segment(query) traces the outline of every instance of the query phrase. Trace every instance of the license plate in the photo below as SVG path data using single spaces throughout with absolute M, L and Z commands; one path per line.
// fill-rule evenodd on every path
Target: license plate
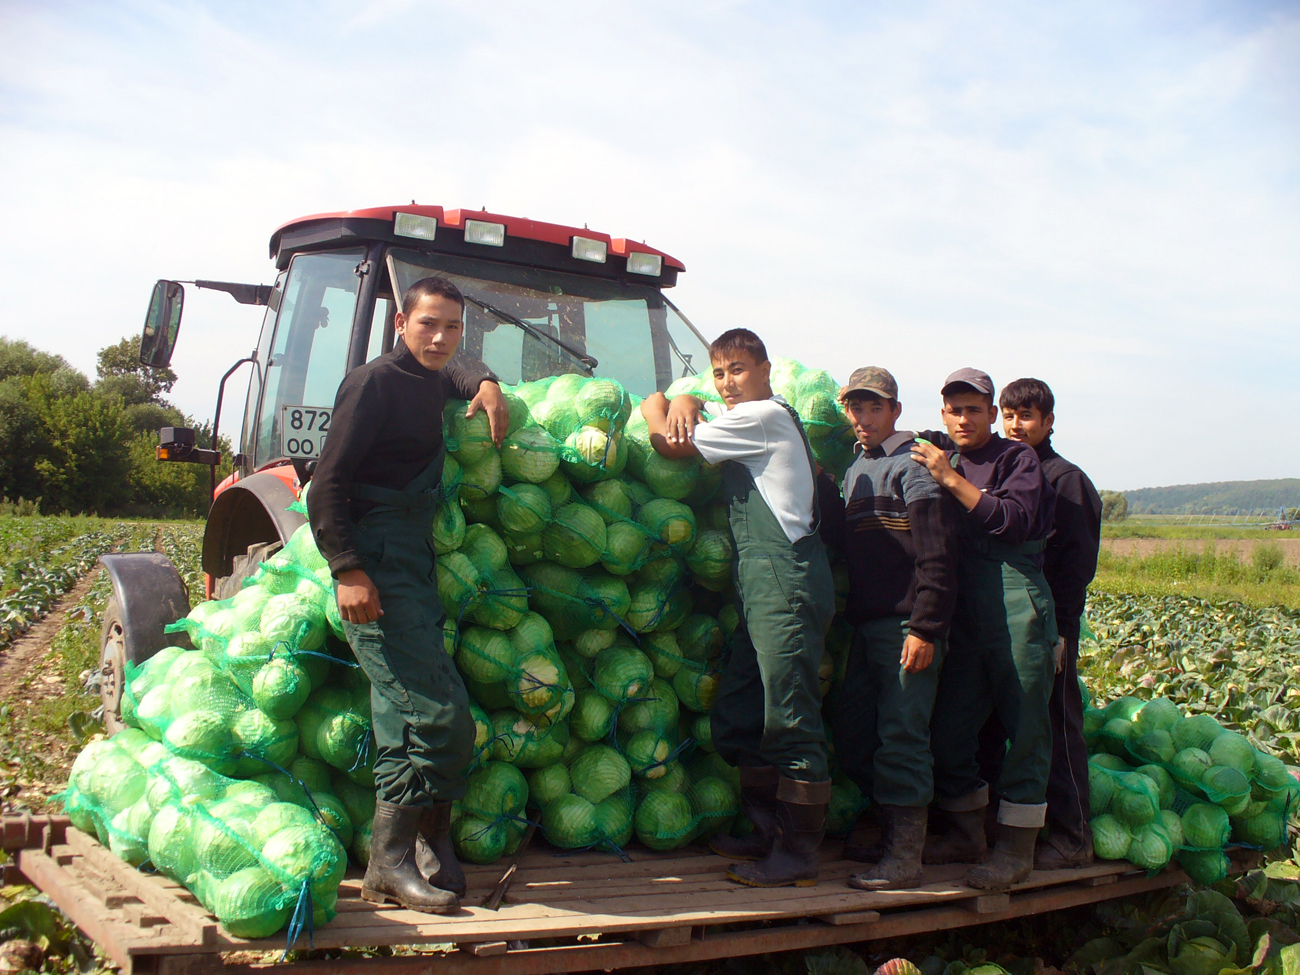
M 319 457 L 332 421 L 332 408 L 286 405 L 282 409 L 282 420 L 281 424 L 283 456 L 292 458 L 315 459 Z

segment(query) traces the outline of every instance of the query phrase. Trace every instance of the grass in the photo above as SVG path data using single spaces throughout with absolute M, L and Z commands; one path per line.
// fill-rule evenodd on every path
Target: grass
M 1216 540 L 1256 539 L 1275 540 L 1291 537 L 1300 537 L 1300 532 L 1272 531 L 1260 528 L 1237 528 L 1230 526 L 1210 526 L 1168 525 L 1126 521 L 1103 523 L 1102 528 L 1102 538 L 1139 538 L 1193 540 L 1201 539 Z
M 1097 574 L 1091 587 L 1103 591 L 1144 595 L 1170 595 L 1193 596 L 1213 601 L 1238 601 L 1253 607 L 1285 606 L 1290 609 L 1300 609 L 1300 571 L 1284 564 L 1281 546 L 1267 544 L 1256 546 L 1248 561 L 1233 551 L 1221 552 L 1210 542 L 1199 552 L 1180 547 L 1143 556 L 1119 556 L 1103 550 L 1100 555 Z

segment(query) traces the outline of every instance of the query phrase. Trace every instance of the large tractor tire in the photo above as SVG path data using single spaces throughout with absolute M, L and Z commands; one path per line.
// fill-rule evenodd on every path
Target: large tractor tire
M 261 564 L 283 548 L 283 543 L 278 539 L 271 542 L 261 542 L 250 545 L 244 555 L 236 556 L 232 559 L 232 574 L 217 579 L 213 586 L 213 599 L 225 599 L 235 596 L 242 588 L 245 580 L 255 574 Z
M 169 558 L 158 553 L 105 554 L 100 560 L 112 580 L 113 591 L 105 610 L 101 630 L 99 683 L 105 732 L 111 735 L 122 729 L 121 703 L 129 666 L 139 666 L 166 645 L 190 646 L 185 633 L 166 634 L 165 626 L 186 615 L 190 608 L 188 594 L 181 578 Z

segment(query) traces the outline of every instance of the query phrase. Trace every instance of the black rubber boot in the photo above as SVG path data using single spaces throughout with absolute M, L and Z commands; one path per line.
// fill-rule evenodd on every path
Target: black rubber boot
M 849 837 L 845 842 L 842 853 L 843 858 L 854 862 L 877 863 L 883 857 L 888 838 L 889 825 L 887 807 L 872 806 L 878 827 L 874 829 L 866 819 L 867 813 L 862 813 Z
M 965 881 L 969 886 L 992 891 L 1004 891 L 1028 877 L 1034 867 L 1034 853 L 1039 827 L 1016 827 L 1002 824 L 995 848 L 984 862 L 971 868 L 966 874 Z
M 362 898 L 373 903 L 395 902 L 407 909 L 428 913 L 448 913 L 458 908 L 459 900 L 454 893 L 431 886 L 421 874 L 416 862 L 415 845 L 420 825 L 427 811 L 425 807 L 397 805 L 377 800 L 372 827 L 371 853 L 361 892 Z
M 876 867 L 850 877 L 848 882 L 851 887 L 866 890 L 886 890 L 915 888 L 923 882 L 921 855 L 925 843 L 928 821 L 928 809 L 924 807 L 883 806 L 882 811 L 888 824 L 885 854 Z
M 466 879 L 455 853 L 450 834 L 452 802 L 448 801 L 439 801 L 426 811 L 420 825 L 416 847 L 416 861 L 421 873 L 431 886 L 454 893 L 459 899 L 466 896 Z
M 951 825 L 948 833 L 942 836 L 930 836 L 925 843 L 922 858 L 924 864 L 978 863 L 982 860 L 988 848 L 985 832 L 986 805 L 963 812 L 949 811 L 948 815 Z
M 728 878 L 744 885 L 755 887 L 815 886 L 818 880 L 820 863 L 819 848 L 824 835 L 830 787 L 830 782 L 807 783 L 782 778 L 779 785 L 776 811 L 777 835 L 767 856 L 754 863 L 733 864 L 727 871 Z
M 741 809 L 754 825 L 754 830 L 745 836 L 737 838 L 720 832 L 709 839 L 709 847 L 718 855 L 732 859 L 753 861 L 760 860 L 770 853 L 777 831 L 776 799 L 779 774 L 774 767 L 742 767 L 738 768 L 741 785 Z
M 1077 869 L 1094 863 L 1094 853 L 1090 834 L 1079 839 L 1062 831 L 1049 829 L 1048 837 L 1038 840 L 1035 850 L 1034 859 L 1034 869 L 1041 870 Z M 1085 827 L 1086 834 L 1091 832 Z

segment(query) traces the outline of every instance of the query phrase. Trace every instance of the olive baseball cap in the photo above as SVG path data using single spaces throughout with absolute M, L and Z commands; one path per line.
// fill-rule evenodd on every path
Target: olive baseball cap
M 853 392 L 864 392 L 873 394 L 886 399 L 897 401 L 898 397 L 897 383 L 892 375 L 885 368 L 870 366 L 857 369 L 853 372 L 847 385 L 840 390 L 838 399 L 843 403 Z
M 992 397 L 995 392 L 995 386 L 990 376 L 985 372 L 969 367 L 957 370 L 948 376 L 941 389 L 941 395 L 949 392 L 951 386 L 962 385 L 972 387 L 975 391 Z

